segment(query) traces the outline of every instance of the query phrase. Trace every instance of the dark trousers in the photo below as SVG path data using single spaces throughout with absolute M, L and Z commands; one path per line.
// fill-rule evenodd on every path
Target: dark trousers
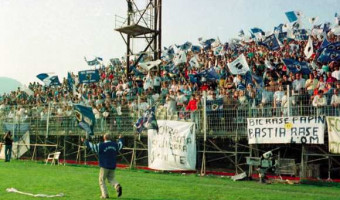
M 11 158 L 12 149 L 12 145 L 5 145 L 5 162 L 9 162 Z

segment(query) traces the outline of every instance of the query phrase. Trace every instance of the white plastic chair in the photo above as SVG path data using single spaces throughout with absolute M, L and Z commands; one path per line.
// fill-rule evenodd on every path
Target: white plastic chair
M 48 154 L 48 157 L 47 157 L 45 165 L 50 161 L 51 161 L 51 165 L 55 165 L 57 160 L 58 165 L 59 163 L 59 157 L 61 153 L 62 152 L 55 152 L 53 153 Z

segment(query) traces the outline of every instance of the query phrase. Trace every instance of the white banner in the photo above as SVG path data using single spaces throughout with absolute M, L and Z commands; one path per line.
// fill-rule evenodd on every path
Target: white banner
M 339 154 L 340 152 L 340 117 L 326 117 L 327 119 L 328 132 L 329 144 L 329 152 Z
M 324 116 L 320 116 L 316 117 L 312 116 L 298 116 L 294 117 L 285 117 L 263 118 L 248 118 L 247 122 L 248 144 L 273 144 L 288 143 L 311 144 L 324 144 L 325 118 Z
M 148 164 L 149 168 L 153 169 L 162 170 L 196 170 L 196 151 L 195 130 L 195 126 L 193 122 L 184 122 L 164 120 L 158 120 L 159 131 L 153 130 L 148 130 Z

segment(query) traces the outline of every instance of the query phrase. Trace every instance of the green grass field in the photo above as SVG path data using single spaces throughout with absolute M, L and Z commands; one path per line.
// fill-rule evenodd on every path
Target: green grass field
M 248 181 L 234 182 L 226 177 L 219 177 L 215 176 L 205 177 L 200 177 L 196 175 L 171 174 L 167 174 L 152 172 L 118 169 L 116 172 L 116 177 L 123 187 L 123 196 L 119 199 L 169 200 L 186 199 L 184 200 L 192 199 L 196 200 L 203 199 L 223 199 L 252 200 L 256 199 L 261 200 L 290 199 L 308 200 L 315 199 L 333 200 L 340 199 L 340 186 L 336 185 L 331 187 L 299 184 L 294 185 L 278 184 L 260 184 L 254 181 Z M 64 193 L 65 197 L 53 198 L 57 199 L 99 199 L 100 193 L 98 182 L 98 175 L 99 171 L 98 167 L 80 166 L 52 166 L 34 162 L 26 161 L 14 161 L 7 163 L 0 161 L 0 199 L 4 199 L 8 200 L 15 199 L 37 199 L 37 198 L 15 193 L 10 193 L 6 192 L 6 188 L 15 188 L 21 191 L 37 194 L 38 193 L 51 195 L 60 193 Z M 110 199 L 117 199 L 116 194 L 113 188 L 110 188 Z

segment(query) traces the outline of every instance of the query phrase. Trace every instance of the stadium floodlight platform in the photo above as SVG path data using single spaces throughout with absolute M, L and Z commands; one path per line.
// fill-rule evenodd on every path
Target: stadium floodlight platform
M 140 36 L 138 35 L 143 35 L 147 34 L 152 33 L 155 31 L 151 29 L 137 24 L 132 24 L 134 25 L 124 26 L 126 27 L 116 28 L 115 31 L 116 31 L 127 34 L 127 35 L 131 35 L 133 37 Z

